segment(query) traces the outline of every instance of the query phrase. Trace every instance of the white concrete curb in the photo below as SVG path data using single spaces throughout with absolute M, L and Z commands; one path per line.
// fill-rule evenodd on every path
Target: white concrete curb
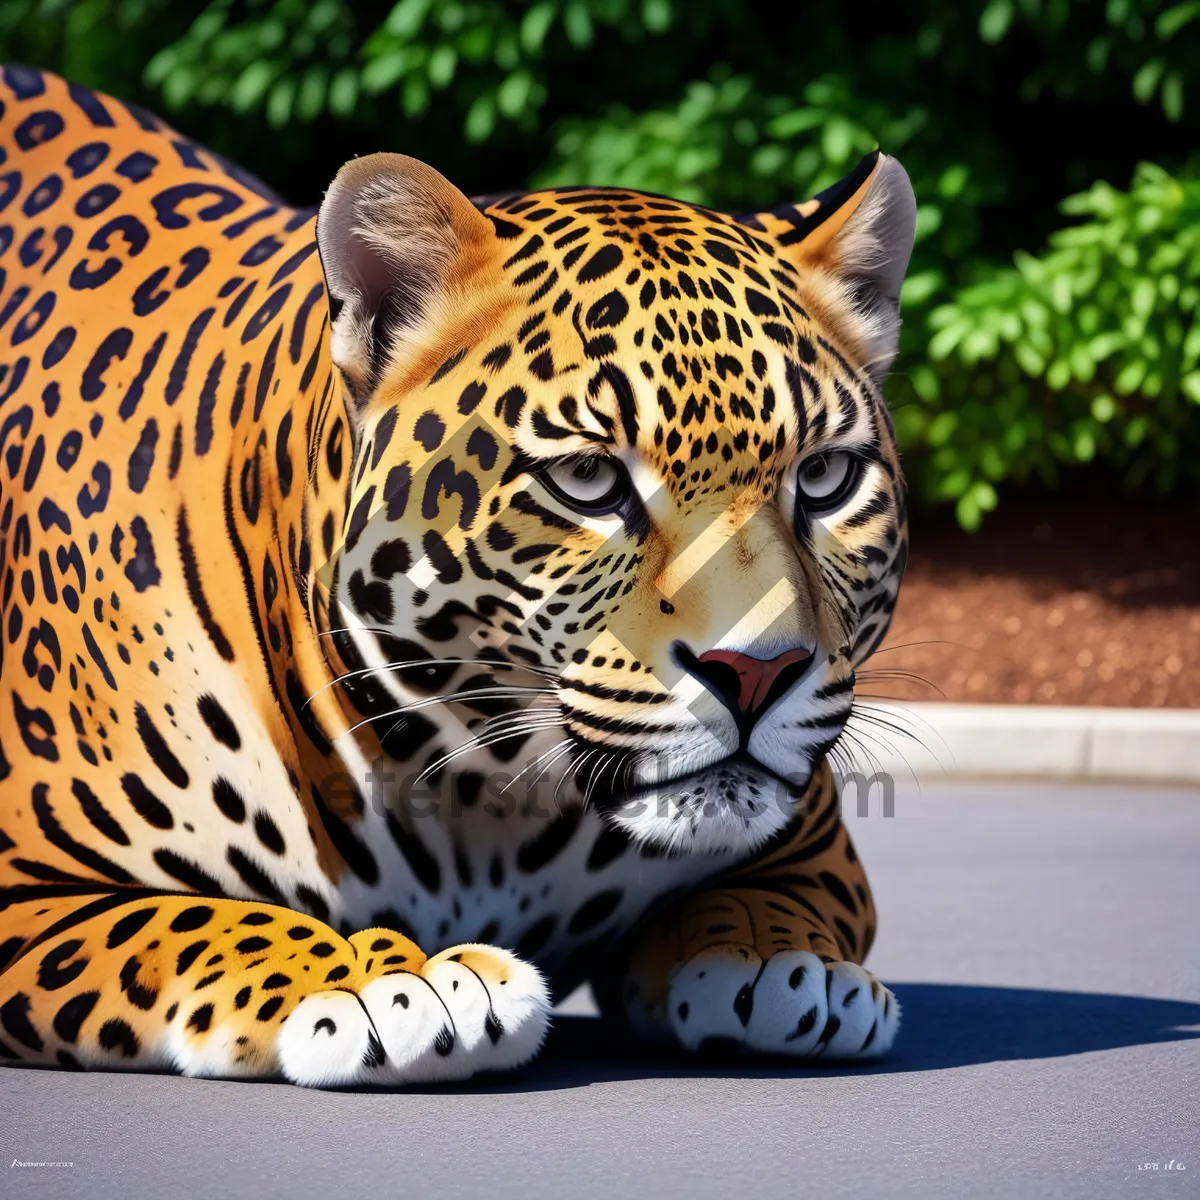
M 899 784 L 916 776 L 922 783 L 950 777 L 1005 778 L 1062 778 L 1100 780 L 1131 780 L 1200 783 L 1200 709 L 1138 709 L 986 705 L 860 700 L 863 715 L 852 720 L 849 729 L 854 738 L 867 743 L 869 752 L 845 744 L 862 770 L 889 772 Z

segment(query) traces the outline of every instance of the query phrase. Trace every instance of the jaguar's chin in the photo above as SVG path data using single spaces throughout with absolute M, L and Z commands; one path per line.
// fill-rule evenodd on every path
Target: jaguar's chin
M 787 780 L 742 750 L 690 772 L 638 785 L 606 795 L 602 803 L 612 821 L 637 841 L 657 845 L 674 854 L 739 854 L 752 852 L 790 822 L 811 778 L 811 772 L 802 780 Z

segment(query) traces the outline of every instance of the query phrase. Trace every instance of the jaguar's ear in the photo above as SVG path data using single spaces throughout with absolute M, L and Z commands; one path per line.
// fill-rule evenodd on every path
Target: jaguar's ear
M 328 189 L 318 215 L 316 237 L 333 313 L 331 353 L 360 406 L 373 393 L 386 369 L 403 358 L 406 350 L 428 344 L 455 308 L 455 299 L 469 276 L 486 257 L 495 238 L 492 225 L 465 196 L 434 169 L 417 160 L 400 154 L 379 153 L 352 160 L 343 166 Z
M 766 233 L 787 259 L 806 277 L 810 292 L 818 298 L 822 316 L 838 324 L 858 352 L 859 362 L 878 383 L 896 355 L 900 327 L 899 294 L 914 242 L 916 202 L 908 175 L 898 161 L 876 151 L 864 157 L 852 173 L 807 202 L 782 206 L 768 212 L 738 216 L 737 221 Z

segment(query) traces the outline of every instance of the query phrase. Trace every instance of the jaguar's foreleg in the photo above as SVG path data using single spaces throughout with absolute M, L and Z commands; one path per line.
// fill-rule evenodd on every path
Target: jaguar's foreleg
M 895 996 L 861 965 L 875 934 L 875 910 L 864 872 L 840 817 L 840 801 L 827 767 L 816 780 L 793 837 L 766 856 L 661 911 L 634 936 L 625 972 L 606 1007 L 621 1009 L 636 1031 L 648 1037 L 673 1039 L 692 1051 L 711 1041 L 735 1043 L 754 1053 L 835 1059 L 875 1058 L 890 1050 L 901 1014 Z
M 170 895 L 105 895 L 15 902 L 0 911 L 0 943 L 13 956 L 0 976 L 0 1061 L 79 1068 L 176 1069 L 191 1075 L 221 1077 L 281 1075 L 312 1087 L 465 1079 L 479 1072 L 516 1067 L 538 1052 L 548 1023 L 549 997 L 540 973 L 507 951 L 482 945 L 457 946 L 429 958 L 409 939 L 385 929 L 367 929 L 345 939 L 319 921 L 281 907 L 243 901 Z

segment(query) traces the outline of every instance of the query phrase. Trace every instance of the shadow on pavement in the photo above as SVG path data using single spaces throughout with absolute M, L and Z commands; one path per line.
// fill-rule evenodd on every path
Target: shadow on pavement
M 786 1060 L 748 1061 L 724 1055 L 699 1060 L 661 1051 L 639 1052 L 620 1031 L 593 1017 L 557 1017 L 543 1054 L 531 1067 L 514 1076 L 499 1078 L 483 1091 L 516 1092 L 578 1087 L 626 1079 L 709 1077 L 763 1078 L 887 1074 L 945 1069 L 1003 1061 L 1048 1058 L 1116 1048 L 1200 1038 L 1200 1003 L 1128 996 L 928 983 L 892 984 L 903 1007 L 903 1021 L 895 1050 L 885 1060 L 860 1066 L 795 1064 Z

